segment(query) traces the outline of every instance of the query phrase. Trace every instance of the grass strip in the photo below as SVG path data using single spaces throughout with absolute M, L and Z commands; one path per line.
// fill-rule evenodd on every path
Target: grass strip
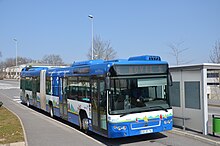
M 12 113 L 3 106 L 1 107 L 0 108 L 0 144 L 5 144 L 19 142 L 25 141 L 24 140 L 23 130 L 20 122 L 18 118 Z

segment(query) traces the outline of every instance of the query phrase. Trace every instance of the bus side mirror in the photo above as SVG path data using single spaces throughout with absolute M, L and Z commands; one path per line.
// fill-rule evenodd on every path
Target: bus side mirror
M 168 72 L 168 82 L 169 86 L 172 86 L 173 84 L 172 76 L 170 72 Z
M 106 90 L 110 90 L 110 78 L 108 77 L 106 77 L 105 82 Z

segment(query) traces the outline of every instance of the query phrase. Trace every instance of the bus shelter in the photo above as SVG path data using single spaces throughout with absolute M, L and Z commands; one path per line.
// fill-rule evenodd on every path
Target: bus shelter
M 213 86 L 218 90 L 220 91 L 219 86 L 219 82 L 220 64 L 216 64 L 204 63 L 205 64 L 186 65 L 174 66 L 170 67 L 170 71 L 173 79 L 173 84 L 170 89 L 170 101 L 173 108 L 174 120 L 174 125 L 183 127 L 183 129 L 187 128 L 188 129 L 196 131 L 201 132 L 205 135 L 209 134 L 208 133 L 208 97 L 211 98 L 211 90 L 214 90 Z

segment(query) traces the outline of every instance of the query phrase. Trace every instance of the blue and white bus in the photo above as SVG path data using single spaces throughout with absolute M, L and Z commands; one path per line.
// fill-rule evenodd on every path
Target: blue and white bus
M 172 109 L 169 102 L 169 85 L 172 83 L 168 68 L 168 63 L 164 61 L 163 62 L 159 56 L 145 56 L 130 57 L 129 59 L 105 61 L 101 60 L 94 60 L 78 62 L 74 62 L 72 66 L 63 68 L 49 68 L 45 67 L 29 68 L 27 67 L 22 70 L 20 82 L 21 94 L 21 101 L 29 106 L 33 106 L 50 113 L 51 117 L 56 116 L 75 124 L 79 126 L 85 132 L 91 131 L 109 138 L 115 138 L 139 135 L 150 133 L 160 132 L 172 129 L 173 121 L 173 116 Z

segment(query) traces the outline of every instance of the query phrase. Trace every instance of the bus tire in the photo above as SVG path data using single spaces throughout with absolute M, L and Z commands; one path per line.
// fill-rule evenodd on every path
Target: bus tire
M 85 133 L 88 133 L 89 125 L 89 119 L 87 118 L 83 118 L 82 123 L 83 129 Z
M 79 129 L 82 130 L 82 124 L 81 115 L 79 115 L 78 118 L 79 125 Z
M 54 115 L 53 105 L 50 104 L 49 107 L 49 111 L 51 119 L 52 117 L 53 119 Z
M 28 95 L 26 97 L 26 103 L 27 107 L 30 107 L 30 103 Z
M 81 129 L 84 133 L 88 133 L 89 126 L 89 122 L 88 117 L 86 113 L 86 111 L 82 110 L 80 110 L 79 115 L 79 123 L 80 131 Z

